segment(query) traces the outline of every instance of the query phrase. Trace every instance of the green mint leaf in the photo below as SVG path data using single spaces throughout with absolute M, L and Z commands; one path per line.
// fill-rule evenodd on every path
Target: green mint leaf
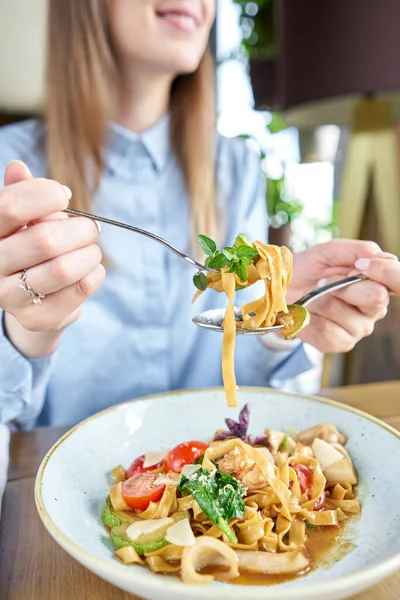
M 200 245 L 202 250 L 207 256 L 211 255 L 216 252 L 217 248 L 216 244 L 213 240 L 208 237 L 204 235 L 199 235 L 198 237 Z
M 222 250 L 224 256 L 230 261 L 234 260 L 236 258 L 235 254 L 232 253 L 229 248 L 224 248 L 223 251 Z
M 239 258 L 245 257 L 245 258 L 249 259 L 253 262 L 258 256 L 258 251 L 254 248 L 244 245 L 242 245 L 237 248 L 236 253 Z
M 237 264 L 233 264 L 227 272 L 230 273 L 237 273 Z
M 208 286 L 208 283 L 206 275 L 202 272 L 200 272 L 193 277 L 193 282 L 196 288 L 202 291 L 206 290 Z
M 238 276 L 243 282 L 247 281 L 247 271 L 246 266 L 241 260 L 236 266 L 236 272 Z
M 243 256 L 240 260 L 243 264 L 247 266 L 248 265 L 253 264 L 253 261 L 251 259 L 244 257 Z
M 211 268 L 215 268 L 215 269 L 224 267 L 229 266 L 229 262 L 225 255 L 223 254 L 217 254 L 208 262 L 207 266 Z
M 254 247 L 252 242 L 250 240 L 244 233 L 240 233 L 236 238 L 235 243 L 236 246 L 240 246 L 243 245 L 248 246 L 253 248 Z

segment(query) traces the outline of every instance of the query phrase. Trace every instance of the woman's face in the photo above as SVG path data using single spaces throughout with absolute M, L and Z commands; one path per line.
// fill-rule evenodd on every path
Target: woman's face
M 215 16 L 215 0 L 108 0 L 110 30 L 119 60 L 125 66 L 130 64 L 159 73 L 175 75 L 193 72 L 198 66 L 207 46 L 210 32 Z

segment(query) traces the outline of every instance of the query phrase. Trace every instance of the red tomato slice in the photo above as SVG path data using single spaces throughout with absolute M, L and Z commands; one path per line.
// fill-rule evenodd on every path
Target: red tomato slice
M 296 472 L 300 487 L 302 493 L 306 493 L 310 498 L 310 493 L 312 488 L 313 476 L 311 469 L 304 465 L 300 464 L 291 464 L 292 467 Z
M 126 477 L 127 479 L 138 473 L 143 473 L 149 471 L 153 471 L 162 467 L 163 463 L 162 461 L 150 467 L 142 467 L 145 459 L 145 455 L 141 455 L 141 456 L 134 460 L 128 469 L 126 473 Z
M 163 494 L 165 484 L 157 485 L 158 474 L 152 473 L 137 473 L 122 483 L 122 495 L 124 500 L 129 507 L 135 510 L 146 510 L 151 502 L 156 502 L 160 500 Z
M 323 491 L 320 496 L 315 502 L 313 510 L 315 511 L 319 511 L 323 509 L 325 504 L 325 492 Z
M 167 472 L 171 471 L 179 473 L 186 464 L 193 464 L 205 451 L 208 447 L 208 445 L 199 441 L 188 441 L 190 442 L 185 442 L 178 445 L 169 452 L 165 460 L 165 469 Z

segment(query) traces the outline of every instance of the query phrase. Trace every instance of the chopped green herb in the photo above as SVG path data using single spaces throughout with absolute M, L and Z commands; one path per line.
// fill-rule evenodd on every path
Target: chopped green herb
M 247 266 L 256 262 L 258 256 L 258 252 L 244 234 L 241 234 L 236 238 L 235 245 L 225 247 L 219 251 L 215 242 L 206 236 L 200 234 L 199 239 L 200 246 L 207 257 L 205 261 L 206 266 L 214 269 L 229 268 L 228 272 L 236 274 L 242 282 L 247 282 Z M 194 279 L 195 286 L 203 291 L 203 287 L 198 287 L 204 285 L 204 281 L 199 279 L 199 275 L 196 275 Z
M 318 527 L 318 526 L 313 524 L 307 523 L 305 525 L 306 530 L 307 529 L 317 529 Z
M 279 451 L 284 451 L 288 453 L 289 455 L 289 457 L 292 453 L 289 443 L 288 435 L 286 434 L 285 434 L 282 441 L 280 446 L 279 447 Z
M 217 269 L 217 268 L 221 268 L 225 267 L 229 265 L 229 261 L 227 257 L 223 254 L 216 254 L 218 255 L 212 257 L 211 259 L 206 261 L 206 266 Z
M 193 282 L 196 288 L 202 291 L 206 290 L 208 285 L 207 279 L 206 275 L 202 272 L 198 272 L 193 278 Z
M 246 245 L 241 245 L 236 248 L 236 253 L 239 258 L 246 258 L 251 260 L 251 263 L 258 255 L 258 254 L 257 250 Z
M 202 249 L 204 253 L 208 256 L 212 255 L 213 254 L 217 251 L 217 247 L 215 241 L 204 235 L 199 235 L 199 242 Z
M 231 543 L 237 543 L 237 539 L 235 534 L 229 525 L 229 521 L 236 517 L 241 518 L 245 511 L 245 505 L 243 501 L 245 490 L 241 483 L 230 475 L 225 475 L 216 470 L 210 473 L 206 470 L 200 469 L 187 478 L 183 475 L 179 487 L 179 491 L 193 496 L 203 511 L 210 519 L 228 538 Z

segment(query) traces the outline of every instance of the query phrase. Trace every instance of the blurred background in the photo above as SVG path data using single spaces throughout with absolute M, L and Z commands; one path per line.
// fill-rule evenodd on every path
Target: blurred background
M 367 0 L 324 2 L 317 0 L 218 0 L 218 16 L 212 42 L 215 50 L 218 91 L 218 129 L 226 136 L 242 136 L 259 151 L 267 186 L 266 201 L 269 213 L 271 243 L 289 245 L 295 251 L 339 236 L 375 240 L 387 251 L 400 255 L 399 129 L 400 109 L 400 0 L 382 0 L 378 3 Z M 43 105 L 43 94 L 46 0 L 0 0 L 0 125 L 41 113 Z M 393 301 L 387 319 L 378 324 L 374 333 L 346 356 L 314 356 L 316 367 L 314 373 L 301 376 L 291 389 L 302 390 L 305 378 L 314 377 L 314 389 L 327 386 L 400 379 L 399 302 Z

